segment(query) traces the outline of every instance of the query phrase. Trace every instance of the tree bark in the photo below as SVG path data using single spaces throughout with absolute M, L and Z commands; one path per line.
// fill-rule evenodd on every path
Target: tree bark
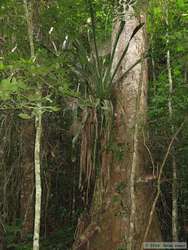
M 20 202 L 20 212 L 23 223 L 22 224 L 21 238 L 23 239 L 29 234 L 33 232 L 33 224 L 34 212 L 33 208 L 34 208 L 33 204 L 34 184 L 34 123 L 30 121 L 22 121 L 22 133 L 21 131 L 22 142 L 21 153 L 22 151 L 21 169 L 21 173 L 22 179 L 21 183 Z
M 22 174 L 22 181 L 20 205 L 21 209 L 21 215 L 23 222 L 22 227 L 21 238 L 24 239 L 27 235 L 28 234 L 33 232 L 34 206 L 33 202 L 34 186 L 34 137 L 35 133 L 34 122 L 32 121 L 23 121 L 22 132 L 22 162 L 21 166 Z M 32 15 L 29 11 L 28 6 L 27 0 L 23 0 L 25 11 L 25 15 L 27 23 L 28 33 L 30 48 L 31 58 L 34 58 L 34 51 L 33 32 L 33 28 L 31 24 L 32 22 Z M 30 8 L 32 3 L 30 1 Z
M 40 155 L 41 157 L 40 150 L 41 144 L 42 124 L 42 114 L 39 106 L 38 114 L 36 115 L 35 122 L 36 131 L 35 142 L 35 216 L 34 227 L 33 246 L 33 250 L 39 250 L 40 234 L 41 214 L 41 202 L 42 196 L 41 177 L 41 166 Z
M 174 242 L 178 242 L 178 206 L 177 202 L 178 198 L 177 189 L 177 166 L 175 156 L 175 148 L 173 145 L 173 148 L 171 160 L 172 168 L 172 239 Z M 167 39 L 166 43 L 167 47 L 166 58 L 167 56 L 167 68 L 168 74 L 169 94 L 168 105 L 169 115 L 170 121 L 172 122 L 173 114 L 172 93 L 173 95 L 173 81 L 172 72 L 171 59 L 171 55 L 169 47 L 170 40 L 169 37 L 169 21 L 168 0 L 165 4 L 165 18 L 167 30 L 166 33 Z M 172 123 L 171 129 L 172 133 L 174 133 L 174 127 Z
M 146 121 L 147 105 L 147 83 L 148 79 L 147 72 L 147 63 L 145 59 L 144 61 L 133 68 L 126 77 L 115 87 L 114 94 L 115 103 L 114 108 L 114 114 L 115 122 L 113 132 L 110 137 L 113 137 L 113 145 L 115 145 L 119 152 L 115 152 L 108 150 L 103 151 L 101 158 L 102 158 L 101 174 L 96 182 L 96 186 L 91 209 L 91 224 L 86 230 L 86 234 L 82 234 L 83 242 L 80 238 L 80 245 L 74 249 L 105 250 L 110 250 L 123 249 L 136 250 L 141 249 L 145 231 L 147 227 L 148 219 L 155 192 L 148 183 L 138 184 L 137 181 L 140 177 L 145 175 L 146 171 L 145 167 L 146 163 L 143 135 Z M 141 58 L 146 51 L 146 35 L 144 27 L 136 35 L 133 39 L 116 77 L 117 79 L 140 58 Z M 145 14 L 137 15 L 131 6 L 126 12 L 125 19 L 125 27 L 120 39 L 116 50 L 113 68 L 116 66 L 133 31 L 141 22 L 145 21 Z M 154 214 L 151 229 L 148 234 L 147 241 L 161 241 L 161 234 L 156 214 Z M 119 29 L 120 21 L 116 20 L 113 31 L 112 44 Z M 92 231 L 92 233 L 88 234 L 88 229 L 91 225 L 95 225 Z M 117 157 L 117 153 L 121 153 L 121 158 Z
M 5 230 L 3 224 L 1 220 L 1 217 L 0 220 L 0 249 L 2 250 L 6 250 L 7 248 L 6 247 L 5 234 Z
M 39 250 L 40 244 L 40 235 L 41 213 L 41 206 L 42 194 L 41 173 L 41 159 L 40 161 L 41 153 L 40 152 L 41 146 L 42 122 L 42 105 L 40 101 L 36 104 L 35 111 L 35 130 L 36 128 L 35 137 L 34 156 L 35 188 L 35 212 L 34 223 L 33 244 L 33 250 Z M 25 14 L 27 23 L 29 41 L 30 47 L 31 59 L 35 60 L 35 52 L 33 35 L 34 31 L 33 20 L 33 5 L 32 1 L 28 2 L 26 1 L 28 0 L 23 0 L 25 10 Z M 38 83 L 36 94 L 41 97 L 41 87 Z

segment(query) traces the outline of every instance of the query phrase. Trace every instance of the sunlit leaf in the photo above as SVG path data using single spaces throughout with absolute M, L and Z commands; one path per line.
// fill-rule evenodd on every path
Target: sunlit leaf
M 26 113 L 21 113 L 17 115 L 22 119 L 27 120 L 28 120 L 32 118 L 31 116 Z

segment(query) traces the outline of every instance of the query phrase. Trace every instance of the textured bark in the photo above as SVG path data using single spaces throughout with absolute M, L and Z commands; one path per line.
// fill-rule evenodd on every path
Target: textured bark
M 29 234 L 33 232 L 33 220 L 34 216 L 33 205 L 34 180 L 34 123 L 30 121 L 22 121 L 22 131 L 21 135 L 22 139 L 22 148 L 21 153 L 22 151 L 21 171 L 22 179 L 21 183 L 20 204 L 20 212 L 23 223 L 22 225 L 22 229 L 21 236 L 23 240 L 25 238 L 27 234 Z
M 34 223 L 33 244 L 33 250 L 39 250 L 40 242 L 40 235 L 41 213 L 41 204 L 42 194 L 41 173 L 41 161 L 40 159 L 41 155 L 40 151 L 41 145 L 42 123 L 42 105 L 39 100 L 35 112 L 36 112 L 35 119 L 35 127 L 36 131 L 35 136 L 34 159 L 35 179 L 35 212 Z M 33 17 L 33 3 L 35 3 L 31 1 L 27 2 L 27 0 L 23 0 L 25 11 L 25 15 L 27 23 L 28 33 L 29 42 L 30 46 L 31 59 L 35 60 L 35 52 L 33 34 L 34 34 Z M 36 94 L 41 97 L 41 88 L 39 83 L 37 87 Z
M 22 238 L 23 238 L 29 233 L 33 232 L 33 221 L 34 217 L 33 204 L 34 180 L 34 138 L 35 132 L 34 123 L 31 121 L 23 121 L 22 135 L 23 143 L 23 150 L 22 148 L 23 153 L 22 166 L 23 178 L 21 194 L 21 214 L 23 218 Z M 32 13 L 32 1 L 29 2 L 29 8 L 28 5 L 27 0 L 23 0 L 23 1 L 25 12 L 26 22 L 27 20 L 28 35 L 30 47 L 31 58 L 35 59 L 34 58 L 34 47 L 33 36 Z
M 177 242 L 178 242 L 178 202 L 177 185 L 177 169 L 175 157 L 173 154 L 172 159 L 173 176 L 172 191 L 172 241 Z
M 34 227 L 33 246 L 33 250 L 39 250 L 40 233 L 41 213 L 41 200 L 42 196 L 41 179 L 41 170 L 40 151 L 41 143 L 42 123 L 42 114 L 39 106 L 38 114 L 36 115 L 35 122 L 36 131 L 35 142 L 35 216 Z
M 133 250 L 141 249 L 142 243 L 147 225 L 149 214 L 155 193 L 151 186 L 146 183 L 140 184 L 136 184 L 136 180 L 146 173 L 145 167 L 146 163 L 143 138 L 144 128 L 146 122 L 147 102 L 147 63 L 144 61 L 133 68 L 126 78 L 121 81 L 116 87 L 114 91 L 115 107 L 115 124 L 113 133 L 114 137 L 114 143 L 123 154 L 123 159 L 117 159 L 117 155 L 109 151 L 105 151 L 102 156 L 102 174 L 97 181 L 91 211 L 91 221 L 96 224 L 98 229 L 87 242 L 84 247 L 76 249 L 103 250 L 115 250 L 121 247 L 126 249 Z M 145 30 L 141 29 L 137 34 L 132 41 L 118 73 L 117 79 L 131 66 L 142 57 L 146 50 L 146 37 Z M 145 15 L 136 16 L 134 10 L 130 7 L 125 16 L 126 22 L 124 30 L 120 38 L 115 57 L 113 68 L 114 68 L 122 54 L 126 44 L 136 26 L 145 19 Z M 156 214 L 155 214 L 152 221 L 152 225 L 147 238 L 148 241 L 161 241 L 161 235 Z M 113 42 L 119 26 L 119 21 L 116 21 L 113 33 Z
M 2 250 L 6 250 L 7 248 L 6 249 L 5 235 L 5 230 L 1 220 L 1 217 L 0 219 L 0 249 Z

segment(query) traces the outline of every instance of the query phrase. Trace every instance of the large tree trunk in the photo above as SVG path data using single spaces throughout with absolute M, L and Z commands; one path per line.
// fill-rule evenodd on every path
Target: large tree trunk
M 144 143 L 144 129 L 146 121 L 147 103 L 147 63 L 145 59 L 143 62 L 134 67 L 125 79 L 117 85 L 114 91 L 115 102 L 114 113 L 115 121 L 113 133 L 111 135 L 113 138 L 113 144 L 111 148 L 116 148 L 116 151 L 109 150 L 102 153 L 102 168 L 101 175 L 96 182 L 96 186 L 91 209 L 91 222 L 80 238 L 80 244 L 74 249 L 105 250 L 127 249 L 132 250 L 142 249 L 142 244 L 148 223 L 151 208 L 156 191 L 152 189 L 152 184 L 146 180 L 146 163 Z M 145 27 L 136 34 L 132 41 L 118 73 L 117 79 L 146 52 L 146 40 Z M 135 27 L 141 22 L 145 21 L 145 16 L 136 14 L 131 6 L 125 16 L 126 22 L 124 30 L 120 38 L 116 51 L 113 68 L 116 66 Z M 159 225 L 156 214 L 154 214 L 151 227 L 145 240 L 150 241 L 161 241 L 161 235 Z M 120 22 L 116 21 L 113 32 L 113 42 L 118 31 Z

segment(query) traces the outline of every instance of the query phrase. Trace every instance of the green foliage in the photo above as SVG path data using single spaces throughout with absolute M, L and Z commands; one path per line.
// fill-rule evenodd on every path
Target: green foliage
M 73 240 L 72 235 L 74 235 L 74 226 L 70 226 L 68 227 L 63 227 L 52 234 L 46 239 L 45 238 L 43 242 L 42 240 L 41 249 L 44 250 L 65 250 L 69 249 L 70 245 L 71 245 Z
M 21 92 L 26 89 L 26 84 L 25 86 L 24 82 L 18 80 L 18 82 L 15 78 L 9 79 L 11 78 L 9 78 L 1 80 L 0 85 L 0 99 L 3 101 L 11 100 L 11 97 L 12 99 L 14 95 L 20 95 Z
M 27 120 L 31 119 L 31 116 L 25 113 L 20 113 L 18 116 L 22 119 Z
M 123 244 L 116 249 L 118 250 L 127 250 L 127 244 L 125 243 Z
M 82 111 L 87 109 L 88 114 L 96 114 L 92 124 L 94 128 L 93 151 L 92 158 L 99 169 L 99 154 L 103 149 L 111 151 L 117 161 L 122 161 L 126 150 L 126 146 L 114 144 L 112 136 L 113 116 L 112 90 L 142 58 L 129 68 L 120 79 L 116 79 L 118 69 L 128 50 L 132 40 L 143 25 L 136 27 L 115 68 L 112 72 L 116 47 L 125 24 L 122 20 L 110 55 L 103 57 L 99 55 L 99 45 L 111 37 L 113 12 L 113 1 L 101 0 L 83 0 L 73 0 L 35 1 L 38 14 L 34 15 L 34 23 L 35 27 L 34 38 L 36 57 L 34 63 L 30 58 L 29 44 L 26 34 L 27 27 L 23 13 L 22 1 L 0 0 L 0 22 L 1 26 L 0 43 L 0 108 L 3 114 L 7 112 L 14 113 L 20 123 L 20 119 L 31 120 L 37 113 L 39 102 L 47 125 L 50 119 L 55 117 L 53 124 L 57 126 L 57 116 L 53 113 L 56 112 L 62 118 L 61 122 L 66 124 L 66 129 L 62 128 L 57 136 L 52 138 L 56 142 L 61 137 L 69 138 L 68 132 L 73 116 L 70 98 L 78 103 L 77 112 L 78 121 Z M 187 115 L 188 105 L 188 33 L 187 29 L 188 19 L 188 3 L 184 0 L 176 0 L 166 1 L 150 0 L 150 5 L 148 22 L 149 44 L 151 48 L 149 62 L 153 59 L 155 63 L 155 68 L 150 70 L 149 99 L 149 113 L 150 141 L 153 158 L 158 164 L 173 133 L 169 128 L 173 126 L 174 132 Z M 50 204 L 49 216 L 60 219 L 57 228 L 44 237 L 42 243 L 42 249 L 68 249 L 73 239 L 74 223 L 63 224 L 63 218 L 68 217 L 68 211 L 61 207 L 57 208 L 60 197 L 57 195 L 57 205 Z M 187 167 L 188 158 L 187 127 L 187 123 L 175 143 L 176 155 L 179 178 L 181 185 L 181 199 L 184 209 L 188 208 L 187 187 L 188 172 Z M 56 153 L 49 163 L 46 159 L 46 172 L 50 176 L 55 172 L 52 184 L 52 189 L 58 185 L 56 179 L 65 184 L 65 204 L 69 202 L 71 186 L 66 174 L 70 169 L 72 179 L 72 166 L 64 167 L 65 161 L 69 163 L 69 154 L 66 150 L 67 160 L 63 159 L 62 152 L 67 147 L 71 152 L 71 142 L 63 141 L 62 150 L 59 154 L 61 158 L 57 165 L 63 164 L 63 170 L 59 170 L 54 164 Z M 19 243 L 19 235 L 22 228 L 18 222 L 6 227 L 8 247 L 13 247 L 17 249 L 31 249 L 31 236 L 28 236 L 28 242 Z M 173 81 L 173 92 L 171 97 L 169 94 L 168 76 L 166 65 L 166 51 L 170 50 Z M 126 187 L 126 183 L 121 182 L 115 187 L 118 195 L 114 197 L 113 202 L 122 203 L 121 197 Z M 165 20 L 165 11 L 164 4 L 168 2 L 169 9 L 169 44 L 166 43 L 167 26 Z M 79 142 L 79 136 L 87 121 L 85 117 L 73 140 L 74 150 Z M 170 120 L 169 116 L 168 103 L 170 97 L 172 101 L 173 114 Z M 63 50 L 63 42 L 68 34 L 68 48 Z M 107 136 L 106 145 L 101 145 L 98 140 Z M 168 160 L 165 174 L 169 174 L 171 164 Z M 141 7 L 146 1 L 138 1 L 137 9 Z M 45 147 L 43 155 L 52 154 L 54 149 L 47 153 Z M 42 96 L 36 92 L 38 86 L 42 92 Z M 6 148 L 8 153 L 12 154 L 11 148 Z M 156 79 L 150 77 L 154 71 Z M 20 158 L 16 158 L 15 162 L 20 162 Z M 118 249 L 126 249 L 125 245 Z M 52 142 L 47 142 L 51 148 Z M 129 0 L 129 4 L 136 2 Z M 65 177 L 60 176 L 62 171 Z M 2 125 L 4 120 L 2 115 Z
M 20 242 L 21 228 L 21 224 L 20 220 L 16 220 L 15 224 L 9 225 L 5 225 L 6 235 L 6 239 L 7 247 L 8 249 L 21 250 L 19 249 L 26 250 L 31 250 L 32 248 L 32 235 L 27 235 L 27 238 L 25 242 Z
M 110 134 L 113 122 L 113 114 L 112 93 L 114 86 L 122 80 L 127 75 L 129 71 L 139 63 L 140 63 L 142 59 L 140 59 L 133 65 L 122 75 L 120 79 L 115 79 L 119 68 L 129 48 L 131 42 L 137 33 L 143 26 L 143 24 L 138 25 L 133 31 L 121 56 L 114 69 L 113 68 L 115 53 L 121 35 L 124 29 L 125 23 L 124 21 L 121 21 L 110 56 L 106 57 L 101 57 L 99 54 L 99 50 L 97 42 L 96 27 L 96 18 L 94 8 L 91 0 L 87 1 L 91 19 L 91 29 L 88 33 L 88 38 L 83 41 L 76 39 L 74 43 L 73 57 L 74 61 L 71 66 L 72 71 L 82 85 L 83 100 L 84 99 L 88 100 L 90 110 L 91 114 L 94 110 L 95 117 L 93 117 L 95 126 L 93 149 L 93 165 L 97 168 L 96 164 L 100 161 L 96 159 L 97 152 L 101 146 L 99 139 L 101 136 L 105 136 L 108 142 L 110 138 Z M 118 151 L 117 157 L 121 158 L 122 152 Z M 79 134 L 77 134 L 73 141 L 73 142 L 77 139 Z M 87 105 L 87 102 L 84 103 Z
M 121 144 L 119 145 L 113 142 L 109 142 L 109 144 L 107 148 L 107 150 L 111 151 L 113 154 L 114 158 L 118 161 L 122 161 L 124 157 L 126 149 L 126 146 L 123 144 Z
M 75 48 L 75 52 L 74 57 L 76 57 L 80 60 L 73 65 L 73 71 L 82 81 L 85 84 L 88 94 L 89 95 L 100 100 L 111 99 L 112 91 L 114 84 L 118 82 L 123 79 L 127 75 L 129 71 L 139 63 L 140 63 L 141 59 L 140 59 L 125 72 L 121 77 L 121 79 L 114 80 L 122 61 L 127 53 L 131 41 L 138 31 L 142 28 L 143 24 L 136 27 L 131 36 L 113 72 L 112 72 L 112 66 L 114 62 L 115 51 L 117 47 L 120 36 L 122 33 L 124 28 L 125 22 L 122 21 L 113 46 L 111 55 L 109 59 L 100 57 L 99 54 L 97 45 L 96 41 L 95 24 L 92 6 L 90 2 L 90 8 L 92 24 L 92 31 L 93 43 L 91 37 L 87 42 L 87 46 L 81 42 L 77 40 L 74 44 Z M 94 48 L 93 50 L 92 44 L 94 44 Z
M 187 25 L 187 9 L 188 5 L 187 1 L 182 0 L 178 1 L 159 1 L 151 0 L 150 4 L 148 26 L 148 30 L 150 34 L 150 43 L 151 47 L 150 52 L 151 57 L 150 64 L 149 106 L 149 117 L 150 121 L 149 125 L 150 131 L 150 143 L 152 150 L 152 154 L 154 161 L 158 164 L 162 160 L 161 157 L 166 149 L 173 135 L 183 121 L 186 120 L 188 104 L 187 71 L 187 55 L 188 49 L 187 44 L 188 34 L 185 28 Z M 188 176 L 184 166 L 185 161 L 187 161 L 187 144 L 186 139 L 187 134 L 186 129 L 183 129 L 174 145 L 174 150 L 172 153 L 175 157 L 177 166 L 178 176 L 178 193 L 179 197 L 178 206 L 179 211 L 182 211 L 181 207 L 183 203 L 187 207 L 186 191 L 187 187 L 187 180 Z M 167 66 L 167 51 L 170 51 L 170 61 L 172 73 L 173 86 L 173 90 L 171 94 L 170 93 Z M 164 175 L 172 177 L 172 170 L 171 153 L 166 163 Z M 172 115 L 170 118 L 169 109 L 169 100 L 171 100 L 172 108 Z M 166 11 L 168 7 L 168 27 L 166 20 L 167 16 Z M 169 196 L 164 188 L 164 195 Z M 167 36 L 169 39 L 169 43 L 167 43 Z
M 127 188 L 127 184 L 123 181 L 118 183 L 117 183 L 116 187 L 116 191 L 120 194 L 124 193 L 125 191 L 126 186 Z

